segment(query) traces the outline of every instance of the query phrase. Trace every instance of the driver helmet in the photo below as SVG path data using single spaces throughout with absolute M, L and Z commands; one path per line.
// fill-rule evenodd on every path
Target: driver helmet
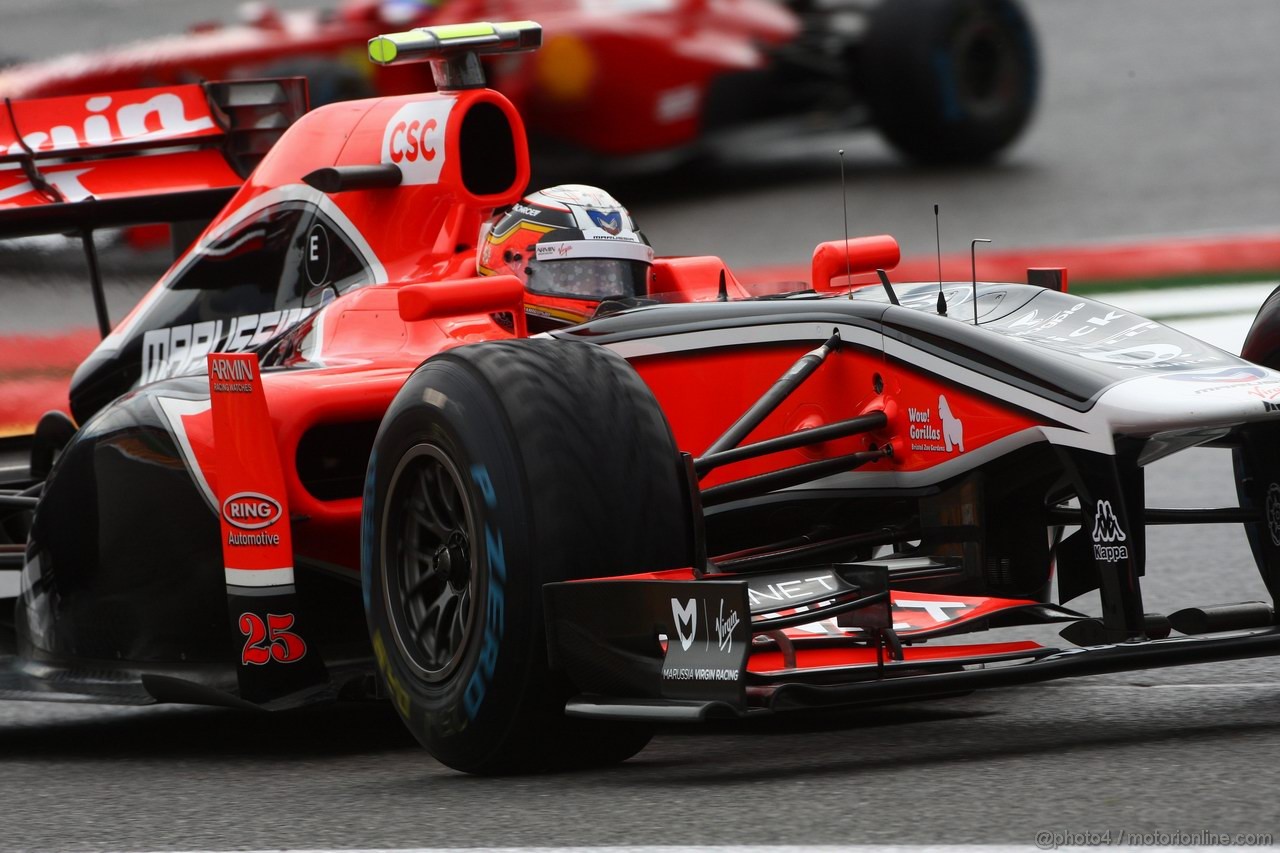
M 541 303 L 556 316 L 568 312 L 562 319 L 578 321 L 586 319 L 600 301 L 645 298 L 654 252 L 623 206 L 602 189 L 581 185 L 561 185 L 534 192 L 505 211 L 499 212 L 481 228 L 477 265 L 480 275 L 512 274 L 526 286 L 528 310 L 535 313 Z

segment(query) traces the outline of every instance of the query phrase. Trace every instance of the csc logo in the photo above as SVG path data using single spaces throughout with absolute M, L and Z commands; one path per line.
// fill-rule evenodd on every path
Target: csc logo
M 448 118 L 456 99 L 449 98 L 407 104 L 399 109 L 385 127 L 380 162 L 398 166 L 402 174 L 402 185 L 429 184 L 438 182 L 446 157 L 444 142 Z
M 399 164 L 404 160 L 415 161 L 420 153 L 424 160 L 433 160 L 436 155 L 436 149 L 428 146 L 428 134 L 437 129 L 436 119 L 429 119 L 421 124 L 416 120 L 406 123 L 401 121 L 394 126 L 390 140 L 390 156 L 393 163 Z

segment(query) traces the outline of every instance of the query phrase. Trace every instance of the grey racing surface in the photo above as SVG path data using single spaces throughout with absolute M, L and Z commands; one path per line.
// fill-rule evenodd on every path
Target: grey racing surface
M 181 707 L 126 710 L 43 704 L 0 704 L 0 802 L 4 803 L 0 849 L 89 850 L 297 849 L 426 846 L 533 846 L 787 844 L 1033 844 L 1037 832 L 1258 833 L 1277 829 L 1273 792 L 1280 783 L 1280 664 L 1264 660 L 1133 673 L 842 713 L 665 730 L 633 760 L 602 771 L 516 778 L 482 778 L 459 775 L 432 762 L 386 705 L 350 705 L 278 716 Z M 1166 612 L 1181 603 L 1264 598 L 1242 537 L 1236 530 L 1153 528 L 1146 583 L 1148 609 Z M 1194 451 L 1152 468 L 1148 493 L 1169 506 L 1232 501 L 1227 452 Z
M 194 708 L 115 709 L 36 703 L 0 703 L 0 850 L 154 850 L 448 846 L 1034 843 L 1037 832 L 1275 832 L 1280 770 L 1280 661 L 1259 660 L 1118 675 L 844 713 L 698 728 L 667 728 L 635 759 L 605 771 L 507 779 L 466 778 L 433 763 L 385 705 L 350 705 L 273 716 Z M 972 236 L 995 237 L 1001 246 L 1057 244 L 1122 237 L 1266 228 L 1280 224 L 1280 111 L 1273 94 L 1280 71 L 1280 4 L 1267 0 L 1206 3 L 1187 0 L 1030 0 L 1045 59 L 1043 98 L 1036 125 L 1004 161 L 984 169 L 912 171 L 870 133 L 787 143 L 772 154 L 735 150 L 718 166 L 684 172 L 673 181 L 629 181 L 616 191 L 662 254 L 717 252 L 735 265 L 805 262 L 814 243 L 841 235 L 836 147 L 847 148 L 851 232 L 897 234 L 909 255 L 933 250 L 932 203 L 943 205 L 943 238 L 953 252 Z M 188 21 L 233 15 L 233 6 L 170 0 L 0 0 L 0 57 L 84 47 L 177 30 Z M 1240 532 L 1225 527 L 1152 528 L 1145 583 L 1148 610 L 1266 598 Z M 1167 506 L 1218 505 L 1234 501 L 1229 458 L 1221 451 L 1194 451 L 1152 467 L 1148 500 Z

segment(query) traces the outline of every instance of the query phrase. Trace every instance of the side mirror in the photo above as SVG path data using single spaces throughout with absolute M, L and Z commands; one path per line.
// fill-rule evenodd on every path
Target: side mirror
M 400 318 L 407 322 L 455 316 L 509 312 L 513 316 L 516 334 L 520 337 L 527 336 L 524 314 L 524 286 L 515 276 L 505 275 L 409 284 L 401 287 L 397 295 Z
M 900 249 L 896 240 L 889 234 L 854 238 L 847 240 L 847 253 L 845 240 L 835 240 L 822 243 L 815 248 L 812 261 L 812 287 L 818 291 L 832 291 L 831 281 L 836 278 L 844 278 L 850 275 L 873 273 L 878 269 L 892 269 L 900 262 Z

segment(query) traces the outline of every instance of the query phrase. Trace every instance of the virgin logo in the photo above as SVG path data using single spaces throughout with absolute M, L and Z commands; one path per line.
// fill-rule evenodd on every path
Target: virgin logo
M 9 155 L 21 153 L 24 144 L 34 151 L 67 150 L 126 142 L 140 142 L 195 134 L 215 127 L 212 118 L 206 114 L 188 117 L 188 103 L 175 92 L 162 92 L 140 102 L 117 102 L 118 96 L 98 96 L 85 99 L 84 106 L 87 116 L 69 116 L 60 111 L 45 121 L 60 121 L 46 129 L 24 133 L 21 143 L 12 138 L 3 141 Z M 17 115 L 19 127 L 24 127 L 48 114 L 34 111 Z
M 395 113 L 385 128 L 381 154 L 381 163 L 398 165 L 402 174 L 402 184 L 415 185 L 437 183 L 446 159 L 444 144 L 447 121 L 455 100 L 451 98 L 438 98 L 406 104 Z
M 227 498 L 222 504 L 222 513 L 225 520 L 230 524 L 241 529 L 254 530 L 268 527 L 280 519 L 282 512 L 281 503 L 266 495 L 255 492 L 239 492 Z

